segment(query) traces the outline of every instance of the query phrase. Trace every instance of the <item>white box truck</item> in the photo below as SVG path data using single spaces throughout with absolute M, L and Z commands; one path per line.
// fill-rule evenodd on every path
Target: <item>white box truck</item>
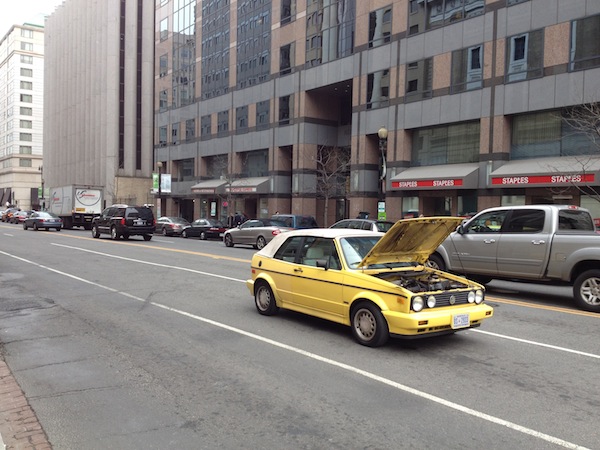
M 69 229 L 76 227 L 82 227 L 86 229 L 91 229 L 93 218 L 100 215 L 103 208 L 103 189 L 99 187 L 80 186 L 70 185 L 68 186 L 52 188 L 50 191 L 50 195 L 48 211 L 53 213 L 62 218 L 64 228 Z

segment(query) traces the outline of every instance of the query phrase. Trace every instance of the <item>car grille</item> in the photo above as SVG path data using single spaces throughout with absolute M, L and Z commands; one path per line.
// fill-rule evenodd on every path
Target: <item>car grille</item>
M 448 306 L 453 305 L 468 304 L 468 295 L 469 291 L 462 291 L 460 292 L 445 292 L 438 294 L 434 294 L 436 299 L 436 307 Z M 454 298 L 454 302 L 450 301 L 453 296 Z

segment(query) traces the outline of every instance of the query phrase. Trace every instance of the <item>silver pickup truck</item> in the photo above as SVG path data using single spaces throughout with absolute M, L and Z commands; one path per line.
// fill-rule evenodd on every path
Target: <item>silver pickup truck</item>
M 503 279 L 519 281 L 559 283 L 573 286 L 574 299 L 580 308 L 600 313 L 600 235 L 596 232 L 593 220 L 588 210 L 574 206 L 552 205 L 528 205 L 486 209 L 461 224 L 429 258 L 429 264 L 442 270 L 463 274 L 484 284 L 492 279 Z

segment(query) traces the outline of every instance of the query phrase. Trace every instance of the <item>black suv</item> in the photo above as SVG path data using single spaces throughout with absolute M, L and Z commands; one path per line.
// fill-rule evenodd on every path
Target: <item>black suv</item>
M 99 238 L 101 234 L 110 234 L 111 238 L 114 240 L 121 238 L 126 239 L 133 235 L 142 235 L 145 241 L 150 241 L 155 230 L 155 220 L 151 209 L 144 206 L 113 205 L 103 210 L 100 216 L 94 218 L 92 224 L 92 237 Z

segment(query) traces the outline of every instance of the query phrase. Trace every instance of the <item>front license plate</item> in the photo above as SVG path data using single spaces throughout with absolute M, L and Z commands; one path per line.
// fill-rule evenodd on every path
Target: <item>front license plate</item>
M 469 314 L 458 314 L 452 316 L 452 328 L 455 329 L 464 328 L 469 326 L 470 325 Z

